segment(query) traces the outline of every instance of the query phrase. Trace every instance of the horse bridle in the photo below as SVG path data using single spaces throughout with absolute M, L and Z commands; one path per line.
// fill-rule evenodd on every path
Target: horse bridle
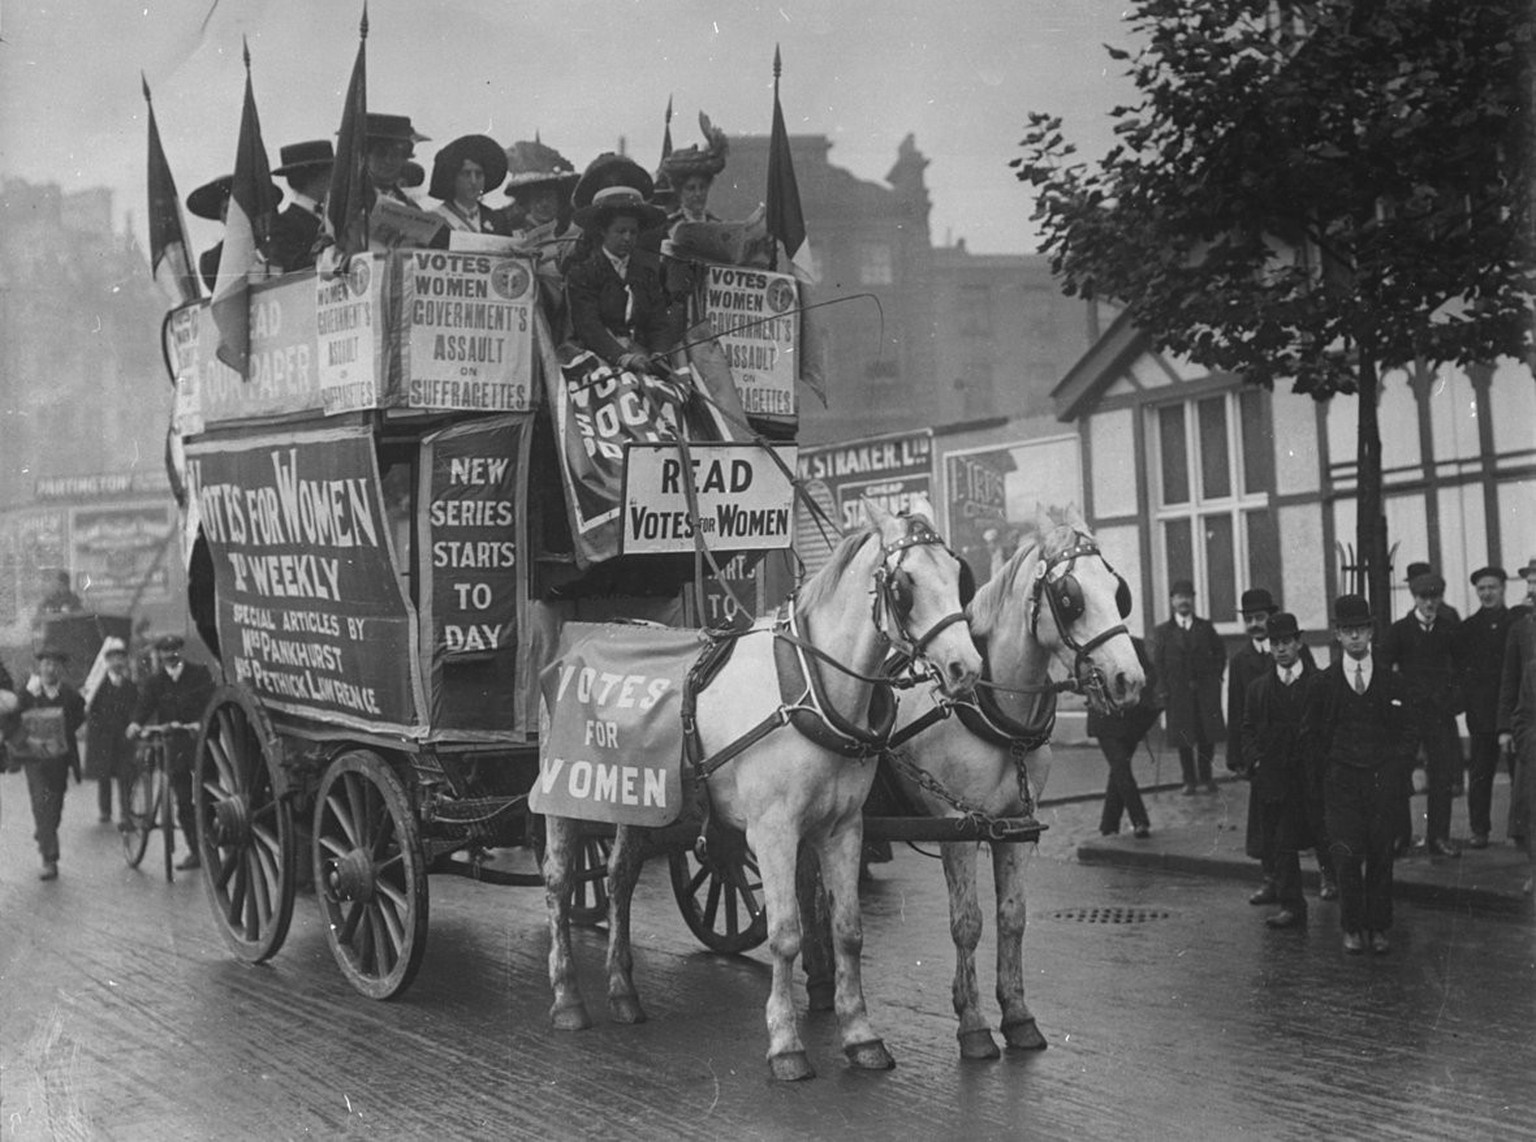
M 1083 615 L 1080 592 L 1074 576 L 1071 584 L 1078 592 L 1078 606 L 1069 609 L 1063 599 L 1068 594 L 1066 580 L 1071 577 L 1077 559 L 1088 556 L 1097 556 L 1117 579 L 1116 603 L 1120 618 L 1126 618 L 1130 610 L 1130 588 L 1104 557 L 1097 543 L 1081 532 L 1075 532 L 1072 546 L 1038 563 L 1032 588 L 1030 627 L 1031 635 L 1038 638 L 1037 629 L 1043 595 L 1063 644 L 1075 653 L 1072 675 L 1084 692 L 1097 691 L 1101 703 L 1107 699 L 1107 678 L 1089 656 L 1093 650 L 1120 635 L 1130 636 L 1124 622 L 1108 627 L 1082 644 L 1072 635 L 1072 628 Z M 1053 574 L 1053 570 L 1064 564 L 1064 569 Z
M 884 610 L 894 617 L 899 639 L 891 640 L 896 649 L 915 661 L 922 657 L 924 649 L 944 630 L 953 624 L 967 622 L 965 593 L 963 579 L 967 570 L 966 564 L 923 519 L 907 516 L 907 533 L 890 544 L 882 544 L 880 566 L 875 573 L 875 587 L 872 605 L 872 619 L 877 629 L 885 636 Z M 913 604 L 912 575 L 900 567 L 906 551 L 914 546 L 940 546 L 958 561 L 961 569 L 961 609 L 941 617 L 921 636 L 913 636 L 908 624 Z

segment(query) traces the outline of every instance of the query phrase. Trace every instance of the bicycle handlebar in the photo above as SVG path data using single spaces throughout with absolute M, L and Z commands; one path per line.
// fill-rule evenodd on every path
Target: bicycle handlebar
M 196 723 L 173 722 L 148 724 L 140 727 L 138 733 L 141 738 L 162 738 L 178 732 L 195 733 L 201 729 L 200 725 Z

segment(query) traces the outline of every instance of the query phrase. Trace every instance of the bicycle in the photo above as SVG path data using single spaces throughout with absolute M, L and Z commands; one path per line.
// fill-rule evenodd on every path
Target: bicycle
M 125 810 L 126 819 L 122 829 L 122 841 L 127 867 L 138 868 L 147 850 L 151 831 L 158 827 L 163 833 L 165 877 L 168 883 L 174 882 L 174 797 L 170 786 L 167 744 L 169 737 L 177 733 L 197 733 L 201 727 L 194 723 L 169 722 L 142 726 L 138 732 L 142 743 L 137 771 L 130 782 Z

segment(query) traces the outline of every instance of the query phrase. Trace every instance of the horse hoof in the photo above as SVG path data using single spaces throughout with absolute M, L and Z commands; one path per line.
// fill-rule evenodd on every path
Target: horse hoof
M 1033 1017 L 1014 1023 L 1003 1025 L 1002 1030 L 1009 1049 L 1014 1050 L 1045 1050 L 1048 1046 L 1048 1042 L 1039 1030 L 1035 1019 Z
M 554 1029 L 561 1031 L 577 1031 L 589 1028 L 592 1024 L 584 1005 L 578 1002 L 572 1005 L 558 1006 L 551 1009 L 550 1017 Z
M 788 1052 L 770 1057 L 771 1076 L 774 1081 L 785 1082 L 808 1080 L 815 1077 L 815 1073 L 808 1060 L 804 1050 Z
M 877 1039 L 845 1046 L 844 1051 L 850 1062 L 856 1068 L 868 1070 L 891 1070 L 897 1065 L 881 1040 Z
M 835 985 L 831 982 L 807 984 L 808 1011 L 829 1011 L 835 1008 Z
M 632 1025 L 646 1022 L 647 1017 L 636 997 L 615 997 L 609 999 L 609 1011 L 611 1020 L 619 1024 Z
M 1000 1058 L 1001 1053 L 988 1029 L 981 1029 L 957 1033 L 962 1058 L 968 1060 L 995 1060 Z

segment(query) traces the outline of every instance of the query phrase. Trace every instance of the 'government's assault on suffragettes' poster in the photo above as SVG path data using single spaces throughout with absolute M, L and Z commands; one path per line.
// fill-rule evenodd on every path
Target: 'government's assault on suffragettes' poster
M 383 352 L 381 312 L 388 262 L 384 256 L 353 256 L 346 274 L 331 278 L 318 274 L 314 278 L 313 297 L 319 384 L 325 412 L 333 413 L 378 407 L 380 402 L 378 359 Z
M 277 434 L 248 440 L 192 443 L 187 450 L 189 493 L 195 497 L 215 569 L 221 654 L 229 677 L 251 688 L 266 706 L 367 730 L 408 730 L 421 704 L 413 690 L 411 619 L 391 562 L 386 515 L 379 496 L 372 437 L 367 429 L 334 428 Z
M 792 422 L 796 416 L 795 385 L 799 370 L 797 350 L 800 326 L 797 285 L 792 275 L 738 267 L 710 265 L 705 287 L 705 311 L 709 325 L 720 341 L 744 411 L 755 418 Z

